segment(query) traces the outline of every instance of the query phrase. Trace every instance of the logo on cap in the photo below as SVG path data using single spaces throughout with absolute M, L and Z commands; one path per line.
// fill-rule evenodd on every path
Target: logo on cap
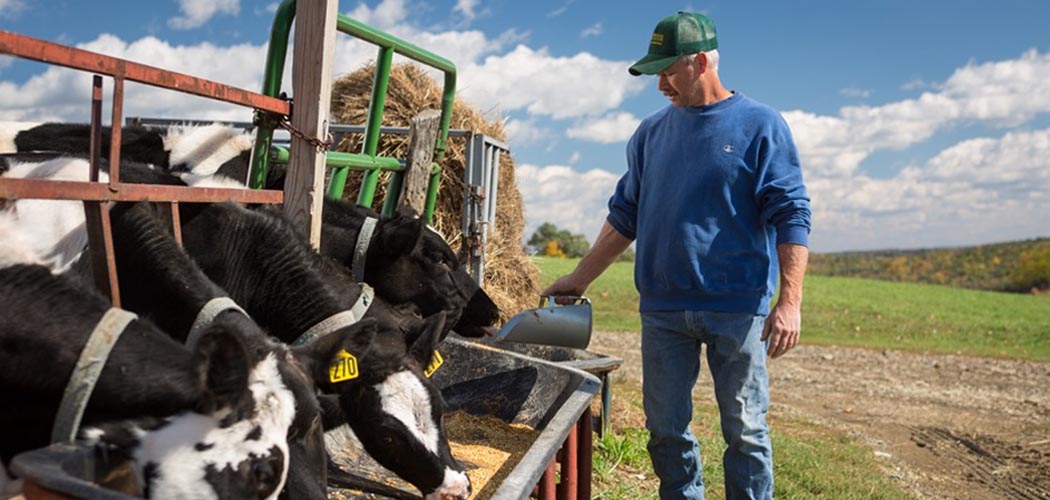
M 653 45 L 662 45 L 664 37 L 664 35 L 660 33 L 653 33 L 651 41 L 652 46 Z

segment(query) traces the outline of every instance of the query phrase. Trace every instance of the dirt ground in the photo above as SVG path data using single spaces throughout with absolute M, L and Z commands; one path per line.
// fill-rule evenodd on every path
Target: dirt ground
M 845 431 L 870 448 L 888 476 L 898 481 L 904 489 L 923 499 L 995 500 L 1005 499 L 1050 500 L 1050 363 L 850 348 L 800 345 L 783 357 L 770 361 L 771 413 L 801 418 Z M 614 382 L 641 384 L 641 375 L 638 333 L 596 332 L 588 350 L 624 358 L 624 363 L 613 375 Z M 699 400 L 713 402 L 710 379 L 705 364 L 693 396 Z

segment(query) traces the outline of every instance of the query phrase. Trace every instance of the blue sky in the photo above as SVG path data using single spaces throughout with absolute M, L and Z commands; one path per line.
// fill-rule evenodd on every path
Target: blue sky
M 717 22 L 720 44 L 720 75 L 726 86 L 781 110 L 796 136 L 814 208 L 813 250 L 818 251 L 967 245 L 1050 235 L 1050 29 L 1050 2 L 1033 0 L 973 1 L 769 1 L 641 2 L 578 0 L 523 2 L 516 0 L 395 0 L 356 2 L 342 0 L 339 11 L 451 59 L 459 69 L 458 95 L 491 118 L 505 120 L 526 210 L 526 234 L 545 220 L 593 238 L 604 219 L 605 203 L 618 177 L 625 171 L 623 147 L 638 120 L 666 104 L 651 78 L 630 78 L 625 69 L 645 51 L 651 29 L 658 19 L 677 10 L 703 11 Z M 258 89 L 274 2 L 242 0 L 173 0 L 92 2 L 51 0 L 0 0 L 0 28 L 209 78 L 254 90 Z M 0 58 L 0 120 L 86 120 L 88 91 L 83 74 Z M 130 86 L 126 115 L 246 120 L 246 112 L 200 100 Z M 342 37 L 337 50 L 336 73 L 348 73 L 375 56 L 373 47 Z

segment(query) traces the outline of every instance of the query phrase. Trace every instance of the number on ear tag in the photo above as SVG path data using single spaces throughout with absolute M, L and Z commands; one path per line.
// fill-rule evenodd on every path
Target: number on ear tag
M 430 378 L 433 373 L 444 363 L 444 361 L 440 354 L 438 350 L 435 350 L 433 354 L 432 359 L 430 363 L 423 372 L 426 378 Z
M 357 378 L 359 375 L 358 366 L 356 357 L 344 350 L 337 352 L 337 358 L 331 365 L 329 369 L 329 377 L 331 383 L 336 383 Z

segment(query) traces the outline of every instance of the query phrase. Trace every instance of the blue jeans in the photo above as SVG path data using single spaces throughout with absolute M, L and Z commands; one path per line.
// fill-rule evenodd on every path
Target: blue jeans
M 765 315 L 696 311 L 642 312 L 643 401 L 650 437 L 648 448 L 660 485 L 660 499 L 704 499 L 704 489 L 699 446 L 690 429 L 693 407 L 691 393 L 699 374 L 701 344 L 707 344 L 707 359 L 711 373 L 720 414 L 723 437 L 728 446 L 723 458 L 726 500 L 772 500 L 773 488 L 772 450 L 766 417 L 769 405 L 769 388 L 766 364 L 766 343 L 761 340 Z

